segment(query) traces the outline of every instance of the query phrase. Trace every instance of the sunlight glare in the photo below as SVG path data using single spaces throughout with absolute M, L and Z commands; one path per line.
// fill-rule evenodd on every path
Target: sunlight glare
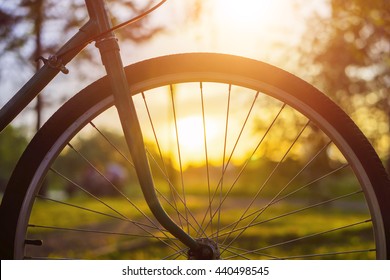
M 272 21 L 273 15 L 275 15 L 274 11 L 277 7 L 274 1 L 250 0 L 216 0 L 216 15 L 219 21 L 226 23 L 229 23 L 241 29 L 242 28 L 249 29 L 258 28 L 259 24 L 268 24 Z
M 179 144 L 184 161 L 192 164 L 204 161 L 205 155 L 205 148 L 204 135 L 203 120 L 201 116 L 190 116 L 179 119 L 177 122 L 179 140 Z M 206 127 L 207 145 L 212 146 L 218 145 L 218 141 L 217 136 L 219 134 L 218 130 L 219 130 L 217 121 L 211 118 L 206 120 Z

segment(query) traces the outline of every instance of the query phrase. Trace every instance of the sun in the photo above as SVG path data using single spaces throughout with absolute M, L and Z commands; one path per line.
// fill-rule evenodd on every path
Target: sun
M 179 119 L 177 124 L 180 144 L 183 148 L 190 149 L 201 150 L 204 145 L 204 133 L 203 122 L 202 118 L 194 116 L 186 117 L 185 118 Z M 207 131 L 206 134 L 207 136 Z
M 204 128 L 204 124 L 202 116 L 195 115 L 193 116 L 188 116 L 177 120 L 177 126 L 179 146 L 182 159 L 184 163 L 189 164 L 195 164 L 204 162 L 206 153 L 206 146 L 209 149 L 214 146 L 218 143 L 218 135 L 220 132 L 220 127 L 217 120 L 210 118 L 205 120 L 205 130 Z M 208 151 L 208 153 L 211 157 L 213 156 L 212 152 Z M 172 137 L 176 137 L 176 132 L 173 133 Z M 205 140 L 205 132 L 206 134 L 206 143 Z

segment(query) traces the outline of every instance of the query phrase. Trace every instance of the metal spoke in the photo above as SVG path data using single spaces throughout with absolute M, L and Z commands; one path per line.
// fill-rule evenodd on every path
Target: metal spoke
M 227 107 L 226 114 L 225 130 L 224 139 L 224 143 L 222 161 L 222 170 L 221 174 L 223 174 L 225 169 L 225 161 L 227 145 L 227 138 L 229 126 L 230 103 L 231 99 L 231 92 L 232 86 L 233 85 L 229 84 L 228 93 Z M 218 213 L 218 221 L 216 239 L 217 245 L 219 242 L 219 234 L 221 222 L 221 208 L 219 208 Z M 221 178 L 221 182 L 219 188 L 220 189 L 219 196 L 219 204 L 220 206 L 222 201 L 223 195 L 223 177 L 224 179 L 223 175 Z M 251 110 L 253 107 L 254 102 L 253 102 L 250 110 L 244 123 L 242 127 L 242 131 L 246 124 L 246 122 L 250 114 Z M 258 91 L 255 98 L 255 101 L 258 95 Z M 218 184 L 216 188 L 217 190 L 218 188 Z M 239 137 L 239 139 L 241 134 L 240 132 Z
M 192 219 L 198 227 L 200 226 L 197 220 L 192 212 L 184 202 L 180 196 L 178 195 L 179 200 L 180 200 L 185 208 L 186 210 L 187 208 L 188 213 L 191 217 Z M 166 196 L 161 193 L 157 188 L 156 191 L 175 211 L 175 205 L 172 204 Z M 184 215 L 178 211 L 178 215 L 180 215 L 196 232 L 196 229 Z M 174 187 L 173 189 L 176 194 L 178 194 L 176 189 Z M 207 236 L 205 232 L 203 230 L 203 234 L 206 236 Z M 152 157 L 153 159 L 152 155 L 148 154 Z
M 223 259 L 226 260 L 232 259 L 238 256 L 246 259 L 250 260 L 249 258 L 244 255 L 250 254 L 254 254 L 259 256 L 266 257 L 270 259 L 275 259 L 279 260 L 280 258 L 273 255 L 268 254 L 249 251 L 245 249 L 232 246 L 230 246 L 225 248 L 226 251 L 234 254 L 234 256 L 229 256 Z M 232 250 L 230 249 L 233 249 L 237 251 L 242 251 L 242 253 L 239 253 L 235 252 Z M 220 247 L 224 248 L 223 246 Z
M 349 164 L 345 164 L 334 170 L 314 180 L 295 190 L 290 192 L 276 200 L 269 205 L 273 205 L 285 200 L 286 199 L 291 196 L 303 190 L 304 189 L 311 187 L 316 183 L 341 170 L 349 166 Z M 246 215 L 243 219 L 244 220 L 254 215 L 255 215 L 264 210 L 264 207 L 261 208 L 251 213 Z M 230 227 L 234 226 L 237 222 L 234 222 L 221 228 L 221 231 Z
M 249 250 L 243 253 L 241 255 L 257 253 L 261 251 L 276 247 L 285 245 L 300 241 L 305 240 L 309 238 L 315 237 L 334 232 L 346 229 L 367 223 L 371 223 L 373 219 L 369 219 L 363 221 L 343 226 L 320 232 L 307 235 L 292 239 L 278 243 L 274 244 L 268 246 L 253 250 Z
M 234 248 L 226 248 L 225 252 L 226 251 L 230 253 L 235 255 L 231 258 L 240 257 L 243 259 L 250 260 L 249 258 L 242 254 L 236 252 L 231 249 L 236 249 Z M 227 259 L 225 258 L 220 258 L 225 260 Z M 219 247 L 222 248 L 223 248 L 223 246 Z
M 149 121 L 150 124 L 153 132 L 154 137 L 162 164 L 163 165 L 163 169 L 161 169 L 159 164 L 155 161 L 157 166 L 158 166 L 161 171 L 163 175 L 166 179 L 168 183 L 171 193 L 172 199 L 173 197 L 173 202 L 174 208 L 177 214 L 180 226 L 183 227 L 180 214 L 178 208 L 176 200 L 176 195 L 173 189 L 175 189 L 168 175 L 167 168 L 165 163 L 160 145 L 158 139 L 154 124 L 151 115 L 149 108 L 149 106 L 146 100 L 146 96 L 145 96 L 144 92 L 141 92 L 142 96 L 147 113 Z
M 152 225 L 148 225 L 143 223 L 137 222 L 130 219 L 117 216 L 106 213 L 77 205 L 67 202 L 61 201 L 40 195 L 35 196 L 40 199 L 60 204 L 79 209 L 85 211 L 97 214 L 108 217 L 113 219 L 117 219 L 126 222 L 139 225 L 140 226 L 147 227 L 161 231 L 165 231 L 167 230 L 156 227 Z
M 70 183 L 74 186 L 81 190 L 88 195 L 101 203 L 110 209 L 124 218 L 130 221 L 132 221 L 130 219 L 106 203 L 102 200 L 91 193 L 84 188 L 80 185 L 76 183 L 59 172 L 52 168 L 50 168 L 51 171 L 58 175 L 65 180 Z M 168 237 L 164 231 L 160 228 L 145 214 L 137 207 L 134 205 L 139 212 L 140 213 L 156 228 L 167 237 Z M 149 231 L 142 227 L 138 224 L 133 224 L 136 226 L 149 234 L 153 234 L 149 232 Z M 171 247 L 171 245 L 166 243 L 164 240 L 160 240 L 169 247 Z M 176 247 L 180 247 L 173 241 L 172 242 Z
M 46 257 L 36 257 L 26 256 L 22 259 L 27 260 L 76 260 L 74 259 L 66 258 L 62 258 Z
M 278 220 L 278 219 L 295 214 L 311 209 L 328 204 L 332 202 L 346 198 L 364 192 L 361 190 L 353 192 L 352 192 L 341 196 L 317 203 L 295 210 L 261 221 L 255 223 L 253 219 L 252 222 L 247 225 L 243 227 L 237 228 L 231 231 L 223 233 L 220 233 L 220 236 L 225 236 L 234 232 L 242 231 L 252 227 L 272 221 Z
M 170 202 L 168 198 L 158 190 L 156 189 L 157 194 L 161 196 L 168 204 L 169 205 L 173 208 L 174 208 L 174 205 Z M 192 229 L 196 231 L 196 229 L 193 224 L 188 221 L 187 222 Z M 179 211 L 178 215 L 180 215 L 186 222 L 186 217 Z M 196 223 L 197 223 L 196 218 L 193 216 L 191 212 L 189 212 L 191 217 L 193 218 Z
M 50 226 L 33 224 L 29 224 L 28 227 L 34 228 L 38 228 L 54 230 L 67 231 L 79 232 L 88 233 L 93 233 L 111 235 L 118 235 L 122 236 L 139 237 L 145 238 L 164 239 L 170 240 L 173 238 L 167 237 L 162 237 L 151 235 L 146 235 L 136 234 L 126 233 L 116 232 L 106 231 L 96 230 L 77 228 L 72 228 L 62 227 Z
M 280 195 L 280 194 L 284 192 L 297 177 L 318 157 L 332 142 L 330 141 L 319 150 L 299 171 L 298 173 L 293 176 L 285 186 L 281 188 L 281 190 L 269 201 L 266 206 L 261 208 L 261 209 L 255 211 L 248 215 L 246 215 L 246 213 L 253 204 L 262 190 L 270 179 L 285 157 L 297 140 L 309 123 L 310 122 L 308 122 L 301 131 L 283 158 L 274 169 L 254 197 L 244 213 L 244 215 L 234 223 L 229 226 L 233 225 L 235 226 L 237 225 L 242 221 L 253 215 L 255 213 L 259 215 L 262 213 L 272 205 L 274 205 L 277 201 L 281 201 L 279 200 L 275 201 Z
M 235 226 L 234 226 L 233 230 L 235 229 L 236 225 L 242 221 L 248 211 L 265 187 L 276 172 L 276 171 L 287 156 L 300 137 L 311 121 L 309 119 L 303 128 L 302 128 L 288 149 L 285 153 L 282 158 L 274 168 L 265 181 L 258 190 L 257 192 L 248 205 Z M 231 240 L 228 246 L 234 242 L 237 238 L 243 234 L 245 230 L 241 231 L 236 237 Z M 252 222 L 258 218 L 263 212 L 264 210 L 259 213 L 255 217 Z M 226 241 L 230 236 L 229 234 L 225 239 L 223 243 L 227 242 Z
M 175 260 L 182 255 L 189 249 L 187 248 L 185 248 L 181 250 L 167 256 L 162 259 L 164 260 Z
M 223 182 L 224 177 L 228 166 L 233 156 L 235 150 L 241 138 L 241 136 L 245 128 L 254 106 L 259 95 L 257 91 L 250 107 L 247 115 L 235 142 L 232 150 L 228 159 L 225 164 L 226 151 L 227 137 L 228 129 L 228 125 L 230 106 L 230 102 L 232 85 L 229 85 L 228 100 L 227 110 L 226 115 L 226 123 L 225 132 L 224 147 L 223 156 L 222 173 L 218 183 L 211 199 L 211 204 L 214 200 L 216 195 L 217 195 L 218 189 L 220 190 L 219 195 L 219 206 L 212 216 L 213 219 L 217 211 L 220 217 L 221 207 L 224 199 L 222 198 Z M 202 226 L 205 221 L 207 215 L 207 211 L 204 216 L 201 224 Z M 280 112 L 283 110 L 284 106 L 283 106 Z M 208 223 L 206 227 L 208 227 Z M 210 209 L 207 210 L 210 211 Z
M 185 207 L 185 213 L 187 224 L 187 233 L 189 233 L 188 214 L 186 197 L 185 192 L 184 179 L 182 162 L 181 155 L 180 143 L 179 139 L 178 128 L 176 112 L 175 104 L 174 95 L 173 85 L 171 83 L 170 88 L 170 93 L 171 99 L 172 109 L 174 120 L 176 139 L 177 148 L 179 164 L 180 172 L 181 184 L 183 200 Z
M 264 134 L 251 154 L 247 159 L 244 164 L 241 168 L 233 183 L 232 183 L 227 192 L 224 196 L 221 202 L 216 209 L 213 214 L 213 218 L 216 215 L 231 192 L 239 179 L 256 152 L 263 142 L 271 129 L 274 125 L 276 121 L 286 106 L 286 104 L 283 104 L 272 122 Z M 204 228 L 205 231 L 208 228 L 209 224 L 208 222 Z M 213 199 L 215 198 L 216 192 L 214 192 Z M 223 174 L 222 174 L 221 179 L 225 175 Z M 220 180 L 218 184 L 220 184 L 221 180 L 220 178 Z M 226 171 L 227 169 L 227 164 L 225 170 Z
M 129 164 L 134 168 L 135 168 L 134 163 L 118 148 L 103 132 L 91 121 L 90 120 L 90 125 L 108 142 L 112 148 L 114 148 Z
M 126 195 L 120 190 L 100 171 L 83 155 L 77 150 L 75 149 L 76 148 L 69 143 L 68 142 L 68 146 L 82 158 L 93 170 L 103 178 L 106 182 L 110 184 L 111 187 L 115 189 L 115 191 L 116 191 L 140 213 L 141 213 L 143 217 L 144 217 L 150 222 L 157 227 L 156 223 L 151 220 L 150 217 L 143 212 L 133 201 L 129 199 L 127 195 Z
M 166 245 L 171 249 L 177 251 L 178 254 L 182 254 L 183 250 L 184 249 L 178 248 L 180 250 L 178 251 L 168 243 L 165 242 L 175 240 L 177 239 L 175 238 L 164 236 L 146 235 L 134 234 L 119 232 L 107 231 L 95 230 L 79 228 L 71 228 L 59 227 L 42 225 L 30 224 L 27 226 L 33 228 L 38 228 L 50 230 L 54 230 L 72 232 L 85 233 L 102 234 L 107 235 L 122 236 L 140 238 L 145 238 L 156 239 L 163 242 Z
M 116 213 L 125 219 L 127 219 L 127 217 L 123 214 L 118 211 L 96 196 L 91 193 L 80 185 L 73 181 L 69 178 L 64 175 L 53 168 L 51 166 L 50 171 L 59 176 L 63 179 L 65 180 L 72 185 L 76 187 L 80 190 L 87 194 L 87 195 L 91 197 L 97 201 L 104 205 L 108 208 Z
M 208 196 L 209 204 L 206 212 L 206 216 L 208 211 L 210 215 L 210 222 L 211 234 L 213 234 L 213 227 L 212 206 L 211 193 L 210 184 L 210 180 L 209 161 L 208 157 L 207 138 L 206 123 L 205 116 L 204 95 L 203 90 L 203 86 L 202 82 L 200 82 L 200 86 L 201 104 L 202 113 L 203 129 L 203 134 L 204 146 L 205 154 L 206 166 L 207 180 Z
M 257 214 L 260 215 L 272 205 L 273 205 L 277 202 L 281 201 L 281 199 L 277 199 L 290 185 L 305 169 L 324 151 L 332 142 L 333 141 L 330 141 L 324 145 L 305 165 L 297 174 L 293 176 L 293 177 L 272 199 L 268 202 L 266 206 L 254 212 Z M 252 212 L 251 214 L 244 217 L 241 221 L 254 214 Z M 285 196 L 282 198 L 286 198 Z M 238 223 L 240 222 L 239 220 Z
M 333 256 L 345 254 L 349 254 L 362 253 L 376 252 L 376 249 L 365 249 L 363 250 L 353 250 L 338 252 L 332 252 L 324 253 L 312 254 L 302 255 L 287 257 L 283 257 L 280 259 L 287 260 L 291 259 L 310 258 L 320 257 Z
M 167 174 L 166 171 L 162 170 L 161 166 L 159 165 L 157 161 L 149 151 L 146 147 L 146 151 L 148 155 L 156 165 L 159 170 L 166 180 L 169 185 L 171 189 L 177 196 L 184 206 L 187 207 L 180 196 L 177 191 L 174 187 Z M 134 169 L 134 165 L 116 145 L 92 122 L 89 122 L 105 140 L 130 164 Z M 165 196 L 163 196 L 156 188 L 156 192 L 160 194 L 169 204 L 182 218 L 186 219 L 178 210 L 177 206 L 173 206 Z M 199 226 L 199 225 L 190 210 L 187 208 L 187 209 L 197 225 Z M 162 156 L 162 154 L 160 151 L 160 155 Z M 158 142 L 157 137 L 156 140 Z M 152 125 L 154 128 L 153 124 Z

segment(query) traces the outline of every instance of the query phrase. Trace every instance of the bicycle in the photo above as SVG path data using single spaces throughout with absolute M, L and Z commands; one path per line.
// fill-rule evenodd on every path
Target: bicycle
M 113 30 L 131 22 L 112 28 L 103 0 L 85 0 L 90 19 L 54 56 L 44 60 L 44 66 L 0 111 L 1 130 L 60 72 L 67 72 L 66 66 L 89 42 L 96 41 L 107 75 L 83 89 L 58 110 L 36 134 L 19 161 L 8 183 L 1 206 L 1 259 L 80 258 L 249 259 L 373 258 L 388 259 L 390 254 L 390 184 L 386 173 L 372 146 L 348 116 L 320 91 L 291 74 L 265 63 L 237 56 L 206 53 L 180 54 L 156 58 L 123 67 Z M 94 165 L 102 151 L 130 174 L 130 179 L 112 176 L 104 162 Z M 107 119 L 114 128 L 111 108 L 117 109 L 124 138 L 102 128 Z M 95 142 L 98 146 L 86 155 L 80 151 Z M 182 138 L 192 130 L 189 141 Z

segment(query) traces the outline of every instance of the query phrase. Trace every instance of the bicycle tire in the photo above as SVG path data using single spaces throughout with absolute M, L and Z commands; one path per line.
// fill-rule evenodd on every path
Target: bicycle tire
M 377 155 L 367 139 L 349 117 L 326 96 L 309 84 L 282 70 L 264 63 L 249 59 L 228 55 L 200 53 L 202 54 L 180 54 L 151 59 L 129 66 L 125 68 L 132 95 L 161 87 L 178 83 L 201 82 L 223 83 L 262 92 L 299 111 L 324 132 L 341 151 L 349 163 L 362 187 L 371 216 L 376 246 L 376 259 L 389 259 L 390 251 L 389 239 L 390 235 L 390 184 L 386 173 Z M 23 258 L 28 221 L 35 198 L 38 193 L 50 165 L 69 141 L 80 129 L 113 103 L 107 79 L 102 78 L 79 92 L 51 117 L 33 139 L 18 163 L 10 179 L 1 204 L 1 223 L 3 227 L 1 234 L 2 245 L 1 247 L 2 259 Z

